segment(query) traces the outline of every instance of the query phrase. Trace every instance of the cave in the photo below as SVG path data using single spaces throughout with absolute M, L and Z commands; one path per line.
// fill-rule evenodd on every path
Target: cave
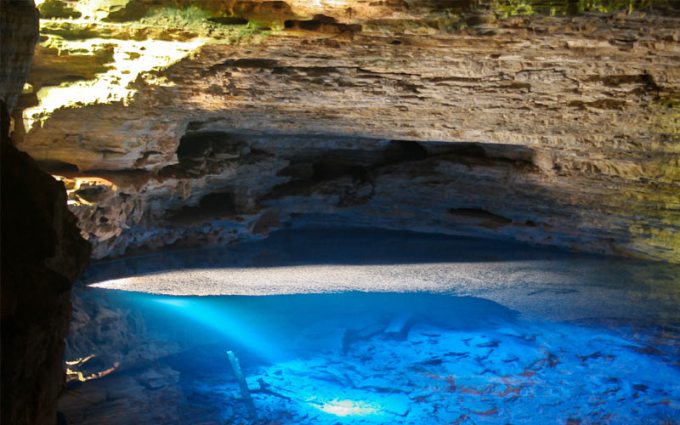
M 22 425 L 193 424 L 567 424 L 680 424 L 680 4 L 671 0 L 0 0 L 0 97 L 2 150 L 2 354 L 1 423 Z

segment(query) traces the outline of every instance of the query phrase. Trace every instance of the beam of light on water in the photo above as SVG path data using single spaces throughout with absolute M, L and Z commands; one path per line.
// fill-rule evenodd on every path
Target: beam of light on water
M 152 302 L 168 307 L 171 312 L 199 323 L 225 337 L 239 344 L 261 358 L 271 360 L 278 358 L 282 355 L 280 348 L 276 347 L 267 336 L 265 331 L 247 323 L 239 312 L 223 305 L 219 307 L 215 305 L 210 305 L 206 300 L 186 298 L 153 298 Z M 174 319 L 169 316 L 169 320 Z

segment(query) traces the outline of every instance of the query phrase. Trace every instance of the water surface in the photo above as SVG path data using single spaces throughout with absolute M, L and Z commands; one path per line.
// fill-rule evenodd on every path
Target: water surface
M 578 254 L 497 241 L 402 232 L 356 229 L 291 229 L 275 233 L 268 239 L 225 248 L 165 253 L 95 264 L 88 273 L 79 295 L 89 300 L 106 300 L 107 308 L 136 312 L 144 323 L 145 338 L 174 347 L 150 362 L 122 368 L 104 378 L 87 382 L 75 391 L 106 387 L 107 398 L 123 382 L 140 382 L 152 391 L 175 391 L 163 423 L 401 424 L 544 424 L 548 423 L 675 424 L 680 416 L 680 271 L 677 266 Z M 232 350 L 240 360 L 256 408 L 257 420 L 248 412 L 225 352 Z M 98 416 L 74 413 L 87 408 L 72 402 L 64 409 L 76 423 L 91 423 Z M 147 385 L 150 369 L 160 377 L 176 376 L 161 385 Z M 112 424 L 125 419 L 106 416 Z

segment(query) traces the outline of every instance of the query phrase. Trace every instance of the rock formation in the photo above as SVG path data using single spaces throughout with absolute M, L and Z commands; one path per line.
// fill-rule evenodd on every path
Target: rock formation
M 678 96 L 680 92 L 680 12 L 673 2 L 498 1 L 494 2 L 394 1 L 157 1 L 97 2 L 97 8 L 53 0 L 41 4 L 43 37 L 22 103 L 19 146 L 67 183 L 70 204 L 97 258 L 170 245 L 217 243 L 266 234 L 267 230 L 298 221 L 363 225 L 510 238 L 583 250 L 680 261 L 680 135 Z
M 1 0 L 0 99 L 2 114 L 2 423 L 54 424 L 56 399 L 63 382 L 63 341 L 70 315 L 70 286 L 91 253 L 78 231 L 93 245 L 96 259 L 168 246 L 218 244 L 266 235 L 271 230 L 294 223 L 382 227 L 514 239 L 581 250 L 680 261 L 680 8 L 671 0 L 458 0 L 283 0 L 42 0 L 39 45 L 37 13 L 29 0 Z M 84 327 L 69 340 L 74 352 L 85 354 L 95 343 L 132 344 L 130 316 L 82 298 L 75 324 Z M 130 384 L 139 392 L 159 379 L 154 375 Z M 9 132 L 22 152 L 17 151 L 7 136 Z
M 89 246 L 79 235 L 75 217 L 67 209 L 64 186 L 47 174 L 26 154 L 17 150 L 9 139 L 9 110 L 13 107 L 24 83 L 31 60 L 33 48 L 38 38 L 38 15 L 32 2 L 1 0 L 0 5 L 0 61 L 3 65 L 0 80 L 0 95 L 2 151 L 2 391 L 2 424 L 55 424 L 57 399 L 63 384 L 63 366 L 64 338 L 67 331 L 71 313 L 70 294 L 72 282 L 83 269 L 90 254 Z

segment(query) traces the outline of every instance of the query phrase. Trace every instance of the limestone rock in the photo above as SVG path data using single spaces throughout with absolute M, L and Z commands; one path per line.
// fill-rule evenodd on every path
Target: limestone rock
M 104 81 L 109 94 L 74 104 L 60 104 L 49 86 L 38 88 L 42 103 L 23 110 L 27 125 L 19 146 L 56 173 L 58 168 L 70 170 L 69 178 L 105 178 L 112 182 L 98 201 L 71 202 L 98 257 L 174 244 L 221 243 L 252 235 L 265 212 L 281 225 L 302 215 L 324 215 L 335 222 L 512 238 L 578 249 L 680 261 L 680 145 L 677 101 L 680 84 L 678 37 L 679 10 L 673 4 L 640 10 L 594 10 L 560 4 L 519 7 L 513 3 L 412 1 L 324 3 L 302 1 L 150 2 L 126 2 L 142 9 L 126 17 L 124 27 L 93 16 L 87 25 L 52 18 L 42 26 L 49 41 L 76 59 L 75 39 L 112 44 L 117 61 L 101 65 L 108 69 L 73 85 L 81 92 Z M 393 159 L 394 149 L 412 149 Z

